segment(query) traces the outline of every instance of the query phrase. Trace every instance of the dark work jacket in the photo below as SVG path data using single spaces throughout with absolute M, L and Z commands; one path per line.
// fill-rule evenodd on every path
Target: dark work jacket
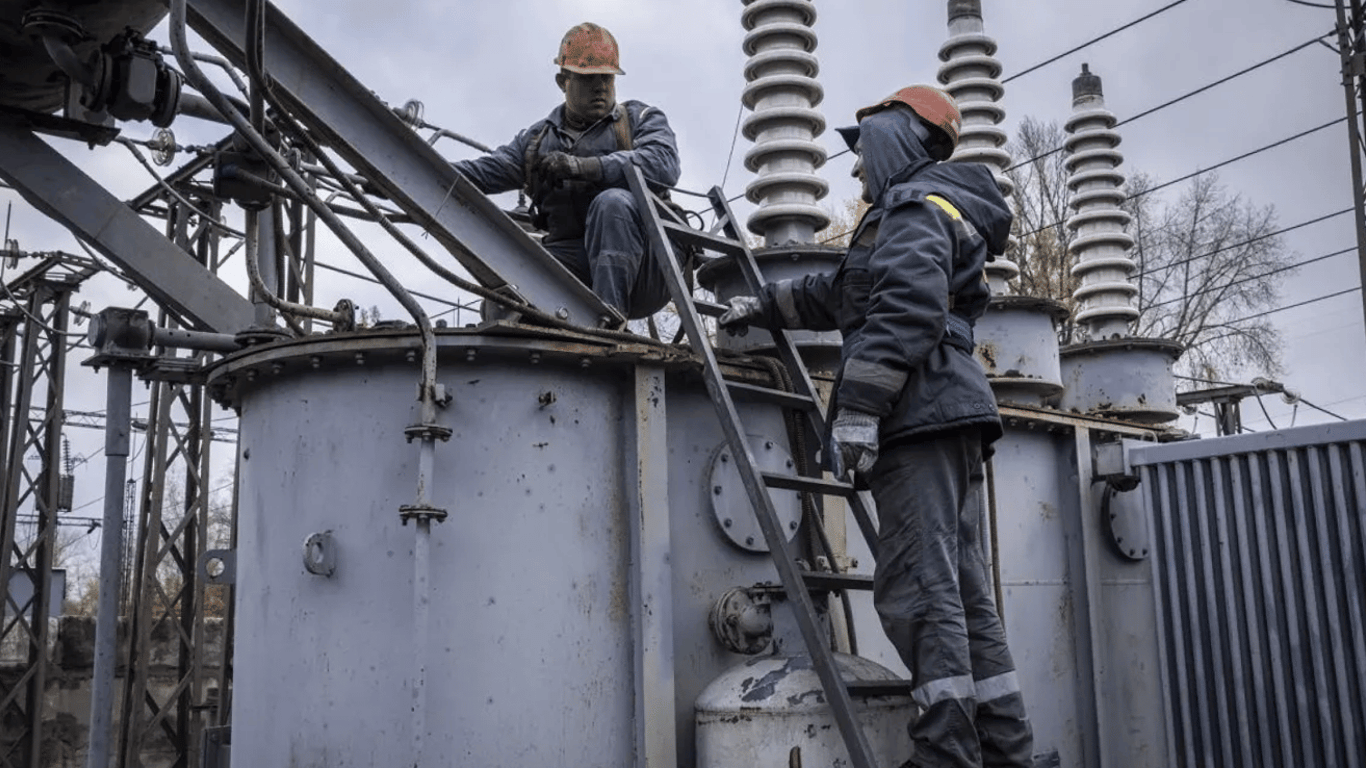
M 565 129 L 564 105 L 559 105 L 546 117 L 523 130 L 509 143 L 482 157 L 455 162 L 454 166 L 485 194 L 521 189 L 530 181 L 527 174 L 535 169 L 524 168 L 528 144 L 540 137 L 533 157 L 539 158 L 554 150 L 582 157 L 602 157 L 603 176 L 599 182 L 565 181 L 558 186 L 550 184 L 533 184 L 535 194 L 532 201 L 544 216 L 547 242 L 582 238 L 589 204 L 603 188 L 628 188 L 626 173 L 633 163 L 641 168 L 648 182 L 656 189 L 673 186 L 681 174 L 674 133 L 661 110 L 636 101 L 622 102 L 628 114 L 632 148 L 628 150 L 619 147 L 614 122 L 618 118 L 616 110 L 589 127 L 575 140 Z
M 762 323 L 772 327 L 838 330 L 843 334 L 842 365 L 832 408 L 850 408 L 880 416 L 880 441 L 885 444 L 966 428 L 980 430 L 987 445 L 1001 435 L 995 400 L 981 366 L 969 351 L 945 341 L 947 317 L 950 310 L 971 324 L 986 312 L 991 295 L 982 270 L 989 254 L 1004 250 L 1012 216 L 988 168 L 977 163 L 937 163 L 927 156 L 918 139 L 898 121 L 916 118 L 907 110 L 893 109 L 867 116 L 860 125 L 861 154 L 875 202 L 856 229 L 844 259 L 834 272 L 770 284 L 761 289 Z M 936 194 L 955 210 L 958 216 L 926 197 Z

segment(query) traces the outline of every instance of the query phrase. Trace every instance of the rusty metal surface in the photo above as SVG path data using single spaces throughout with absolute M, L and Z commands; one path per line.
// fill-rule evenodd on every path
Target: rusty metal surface
M 1179 414 L 1176 403 L 1176 390 L 1173 366 L 1184 348 L 1178 342 L 1156 339 L 1127 338 L 1070 345 L 1061 350 L 1064 391 L 1058 406 L 1063 410 L 1150 424 L 1158 424 L 1175 420 Z

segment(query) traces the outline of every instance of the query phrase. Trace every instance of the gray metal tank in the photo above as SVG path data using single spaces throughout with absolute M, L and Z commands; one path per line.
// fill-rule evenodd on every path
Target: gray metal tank
M 450 517 L 432 528 L 424 765 L 523 766 L 529 764 L 623 767 L 636 764 L 640 698 L 656 697 L 644 716 L 684 767 L 693 764 L 693 705 L 705 684 L 743 660 L 713 639 L 707 621 L 714 602 L 729 589 L 777 581 L 770 556 L 723 525 L 753 511 L 731 509 L 714 491 L 724 481 L 721 432 L 693 358 L 655 346 L 499 326 L 439 333 L 439 380 L 454 398 L 438 418 L 454 435 L 437 447 L 432 498 Z M 412 502 L 418 450 L 404 441 L 404 428 L 417 421 L 418 338 L 414 332 L 397 330 L 282 342 L 232 355 L 210 374 L 215 397 L 241 412 L 234 701 L 234 764 L 343 767 L 412 764 L 414 528 L 401 525 L 398 507 Z M 636 439 L 637 372 L 643 367 L 660 373 L 668 386 L 650 396 L 667 405 L 667 448 L 638 476 L 630 447 Z M 781 411 L 773 406 L 742 406 L 747 430 L 780 468 L 788 455 Z M 630 496 L 646 481 L 667 487 L 645 513 L 660 520 L 640 551 L 665 553 L 634 562 Z M 642 620 L 638 609 L 642 568 L 670 587 L 646 596 L 656 614 Z M 664 621 L 652 636 L 640 621 Z
M 63 104 L 67 78 L 53 62 L 40 38 L 24 31 L 25 15 L 37 8 L 62 14 L 79 24 L 90 39 L 72 45 L 75 51 L 82 59 L 127 27 L 132 27 L 145 34 L 158 24 L 169 12 L 164 0 L 4 0 L 0 0 L 0 49 L 5 53 L 0 59 L 0 104 L 42 112 L 53 112 Z
M 825 700 L 822 685 L 808 657 L 768 656 L 752 659 L 726 672 L 705 689 L 697 703 L 697 768 L 731 768 L 737 765 L 774 766 L 848 766 L 850 759 L 834 718 Z M 855 699 L 855 712 L 879 765 L 896 765 L 911 754 L 912 747 L 907 726 L 915 708 L 908 695 L 900 694 Z M 845 681 L 894 681 L 895 675 L 878 664 L 856 656 L 836 654 L 836 664 Z

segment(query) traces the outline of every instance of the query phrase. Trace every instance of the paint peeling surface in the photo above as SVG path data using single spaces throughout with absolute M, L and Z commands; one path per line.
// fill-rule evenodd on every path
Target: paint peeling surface
M 808 657 L 765 656 L 749 660 L 726 672 L 705 689 L 697 702 L 697 768 L 725 768 L 738 765 L 787 765 L 792 750 L 799 747 L 803 766 L 851 766 L 836 724 L 826 703 L 823 689 Z M 906 728 L 915 709 L 908 696 L 855 698 L 855 708 L 879 765 L 897 765 L 910 755 L 910 742 Z M 862 658 L 837 653 L 836 662 L 845 681 L 895 679 L 895 675 L 882 666 Z

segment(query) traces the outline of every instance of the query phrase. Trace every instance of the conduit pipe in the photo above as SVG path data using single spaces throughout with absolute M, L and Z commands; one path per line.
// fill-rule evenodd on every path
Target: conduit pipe
M 436 424 L 437 400 L 446 400 L 436 384 L 436 341 L 430 320 L 414 298 L 316 195 L 307 183 L 249 122 L 229 106 L 225 97 L 204 75 L 190 54 L 186 34 L 186 0 L 170 0 L 172 47 L 188 81 L 231 121 L 234 127 L 295 192 L 412 316 L 420 333 L 422 349 L 421 379 L 419 388 L 420 422 L 405 429 L 409 440 L 420 438 L 416 500 L 399 511 L 405 523 L 410 519 L 415 521 L 414 568 L 414 652 L 416 669 L 413 683 L 414 767 L 422 768 L 426 725 L 426 693 L 425 684 L 429 612 L 430 522 L 444 519 L 446 512 L 431 505 L 429 497 L 436 439 L 448 439 L 452 431 Z M 250 0 L 247 11 L 248 19 L 263 19 L 265 5 L 259 0 Z M 256 73 L 261 80 L 253 83 L 253 96 L 260 99 L 267 85 L 263 70 Z M 253 46 L 260 53 L 260 40 L 252 41 L 248 33 L 247 60 L 251 64 Z

